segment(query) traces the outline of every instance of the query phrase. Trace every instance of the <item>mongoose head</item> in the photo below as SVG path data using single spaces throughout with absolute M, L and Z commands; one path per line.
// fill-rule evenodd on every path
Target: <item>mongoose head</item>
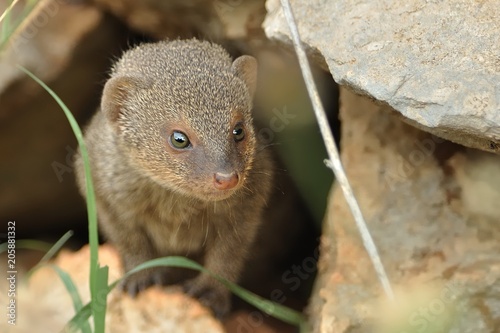
M 253 94 L 255 90 L 257 65 L 255 59 L 249 56 L 241 56 L 233 62 L 223 47 L 194 39 L 185 41 L 172 41 L 141 45 L 125 53 L 115 66 L 110 79 L 105 85 L 101 107 L 111 128 L 116 134 L 118 145 L 136 168 L 162 186 L 181 193 L 187 196 L 209 201 L 225 199 L 245 187 L 245 181 L 254 159 L 256 143 L 251 114 Z

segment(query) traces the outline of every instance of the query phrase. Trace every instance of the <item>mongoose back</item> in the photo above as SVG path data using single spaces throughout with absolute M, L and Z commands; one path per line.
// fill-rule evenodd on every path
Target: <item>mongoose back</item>
M 127 271 L 150 259 L 171 255 L 180 255 L 195 259 L 212 272 L 232 281 L 237 281 L 262 220 L 262 214 L 271 190 L 273 163 L 267 150 L 263 148 L 256 137 L 251 114 L 256 81 L 257 63 L 251 56 L 242 56 L 233 61 L 222 47 L 208 42 L 192 39 L 143 44 L 127 51 L 115 65 L 103 91 L 100 110 L 94 116 L 85 132 L 96 196 L 100 227 L 104 234 L 117 248 Z M 219 316 L 226 314 L 230 307 L 230 295 L 226 288 L 205 273 L 193 277 L 180 269 L 156 268 L 134 274 L 125 280 L 121 287 L 133 295 L 153 284 L 181 283 L 186 291 L 210 307 Z M 81 192 L 86 193 L 82 161 L 78 154 L 76 161 L 78 182 Z

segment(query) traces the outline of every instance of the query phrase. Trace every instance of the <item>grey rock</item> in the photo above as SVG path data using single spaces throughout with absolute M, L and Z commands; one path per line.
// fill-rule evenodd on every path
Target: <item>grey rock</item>
M 374 102 L 342 88 L 340 92 L 342 129 L 342 159 L 347 173 L 396 294 L 396 302 L 389 302 L 380 285 L 338 184 L 333 187 L 323 228 L 317 278 L 309 309 L 312 332 L 364 333 L 369 332 L 437 332 L 443 333 L 474 332 L 494 333 L 500 331 L 500 242 L 500 207 L 500 156 L 472 149 L 467 149 L 409 126 Z
M 421 0 L 403 1 L 369 0 L 354 1 L 294 0 L 292 5 L 302 39 L 312 55 L 322 59 L 338 83 L 389 105 L 403 115 L 410 124 L 463 145 L 490 151 L 500 152 L 500 13 L 497 0 L 471 1 L 466 0 L 448 1 L 431 1 Z M 263 27 L 268 37 L 290 44 L 289 31 L 278 0 L 267 0 L 268 13 Z

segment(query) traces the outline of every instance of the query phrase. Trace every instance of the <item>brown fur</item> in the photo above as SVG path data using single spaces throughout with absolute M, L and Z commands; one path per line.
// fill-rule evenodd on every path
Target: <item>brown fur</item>
M 114 67 L 111 76 L 104 89 L 100 111 L 93 118 L 85 133 L 96 194 L 100 227 L 104 234 L 120 251 L 126 271 L 147 260 L 168 255 L 182 255 L 198 260 L 214 273 L 233 281 L 237 281 L 262 220 L 262 214 L 271 190 L 273 164 L 267 150 L 262 148 L 255 136 L 251 114 L 253 93 L 255 89 L 256 63 L 252 57 L 244 56 L 232 62 L 227 52 L 218 45 L 194 40 L 175 41 L 144 44 L 126 52 Z M 133 295 L 152 284 L 165 284 L 183 282 L 186 290 L 212 308 L 217 315 L 224 315 L 230 308 L 229 292 L 220 284 L 204 273 L 186 281 L 190 274 L 174 269 L 160 268 L 136 273 L 123 282 L 123 288 Z M 235 171 L 240 175 L 236 188 L 221 191 L 213 186 L 214 173 L 228 173 Z M 168 141 L 173 130 L 180 130 L 187 134 L 193 145 L 189 150 L 177 151 L 170 146 Z M 76 161 L 78 182 L 81 192 L 85 193 L 84 173 L 80 155 Z M 245 139 L 239 143 L 234 140 L 232 131 L 237 121 L 244 125 Z

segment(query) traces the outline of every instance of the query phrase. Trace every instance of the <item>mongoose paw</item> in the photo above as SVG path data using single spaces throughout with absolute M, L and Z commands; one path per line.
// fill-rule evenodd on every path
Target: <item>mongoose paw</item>
M 167 282 L 167 271 L 160 269 L 147 269 L 133 274 L 122 281 L 120 284 L 121 289 L 126 292 L 132 297 L 136 297 L 138 293 L 142 292 L 149 287 L 153 285 L 165 285 Z
M 216 281 L 213 281 L 202 278 L 194 278 L 196 279 L 189 280 L 183 284 L 183 288 L 186 294 L 198 299 L 202 304 L 210 308 L 218 319 L 223 319 L 229 312 L 231 306 L 230 293 L 224 286 Z

